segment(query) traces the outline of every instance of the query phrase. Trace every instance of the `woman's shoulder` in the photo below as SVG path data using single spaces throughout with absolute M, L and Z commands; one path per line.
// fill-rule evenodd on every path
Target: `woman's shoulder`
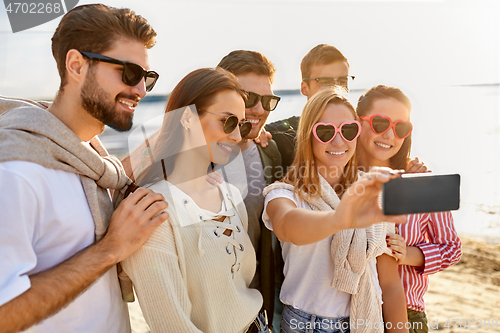
M 275 199 L 282 199 L 280 198 L 291 200 L 297 207 L 310 209 L 310 207 L 306 201 L 300 198 L 293 185 L 280 182 L 276 182 L 266 187 L 263 193 L 265 197 L 265 206 L 271 201 Z
M 274 183 L 269 185 L 265 187 L 263 191 L 263 195 L 267 198 L 268 196 L 277 197 L 282 197 L 280 196 L 287 197 L 294 197 L 294 195 L 295 189 L 293 185 L 282 182 L 276 182 Z
M 160 229 L 165 228 L 170 229 L 171 226 L 179 224 L 179 215 L 181 212 L 180 207 L 182 207 L 181 203 L 186 199 L 189 198 L 188 196 L 178 189 L 172 184 L 166 181 L 162 180 L 146 187 L 147 188 L 152 190 L 156 193 L 162 194 L 165 200 L 168 204 L 167 209 L 163 210 L 169 214 L 169 218 L 162 224 Z
M 178 204 L 186 200 L 192 201 L 189 195 L 185 193 L 180 189 L 176 186 L 168 181 L 162 180 L 148 186 L 147 188 L 152 190 L 157 193 L 162 194 L 169 205 L 174 203 L 174 202 Z

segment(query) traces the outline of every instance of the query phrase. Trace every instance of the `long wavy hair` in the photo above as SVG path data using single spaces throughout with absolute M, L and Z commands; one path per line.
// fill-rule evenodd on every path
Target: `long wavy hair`
M 313 127 L 320 119 L 327 105 L 331 104 L 342 105 L 346 106 L 351 112 L 355 120 L 360 121 L 353 106 L 345 96 L 345 91 L 332 87 L 326 87 L 318 92 L 309 99 L 304 108 L 301 115 L 296 138 L 296 155 L 294 160 L 283 181 L 294 186 L 295 192 L 299 198 L 306 201 L 317 196 L 321 196 L 321 188 L 318 175 L 318 170 L 314 161 L 314 157 L 312 145 L 313 141 Z M 339 183 L 334 186 L 336 192 L 340 197 L 352 183 L 356 181 L 358 175 L 356 154 L 353 155 L 344 168 Z
M 185 76 L 177 85 L 172 92 L 167 103 L 164 120 L 152 150 L 152 156 L 159 156 L 160 160 L 154 163 L 140 172 L 136 179 L 136 183 L 140 186 L 144 186 L 167 178 L 167 175 L 171 173 L 175 165 L 175 157 L 180 151 L 184 141 L 184 137 L 183 128 L 180 123 L 183 112 L 171 112 L 181 108 L 194 105 L 195 107 L 190 108 L 191 112 L 196 112 L 201 119 L 205 113 L 206 108 L 213 104 L 217 93 L 226 90 L 236 91 L 245 101 L 246 97 L 245 92 L 233 74 L 221 68 L 203 68 L 194 71 Z
M 410 113 L 412 106 L 410 100 L 400 89 L 383 85 L 378 85 L 368 90 L 364 95 L 360 96 L 358 102 L 356 110 L 359 116 L 366 116 L 372 108 L 375 101 L 382 99 L 387 99 L 391 98 L 396 100 L 403 104 L 408 110 Z M 399 151 L 394 156 L 390 158 L 390 167 L 393 169 L 406 169 L 409 159 L 411 147 L 412 136 L 411 134 L 405 138 L 403 143 Z

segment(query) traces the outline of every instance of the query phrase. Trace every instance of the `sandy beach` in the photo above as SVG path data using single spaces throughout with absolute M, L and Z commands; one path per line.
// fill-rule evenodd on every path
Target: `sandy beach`
M 471 238 L 461 237 L 463 245 L 462 250 L 463 254 L 459 264 L 430 277 L 430 288 L 426 294 L 425 299 L 431 332 L 436 329 L 441 332 L 452 333 L 464 332 L 468 330 L 500 332 L 500 245 L 493 246 Z M 497 324 L 495 329 L 494 323 L 495 319 Z M 445 323 L 449 319 L 448 325 Z
M 431 276 L 429 289 L 426 294 L 425 299 L 430 328 L 430 332 L 437 331 L 444 333 L 457 333 L 469 330 L 495 332 L 500 332 L 500 245 L 490 245 L 476 239 L 465 237 L 461 237 L 463 245 L 463 256 L 458 264 L 446 270 Z M 141 312 L 137 301 L 129 305 L 133 333 L 146 333 L 150 332 Z

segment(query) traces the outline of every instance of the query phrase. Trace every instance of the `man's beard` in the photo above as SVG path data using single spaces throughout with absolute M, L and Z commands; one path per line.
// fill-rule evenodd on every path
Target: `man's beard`
M 116 103 L 119 98 L 125 97 L 131 100 L 136 100 L 136 96 L 127 96 L 119 94 L 114 101 L 110 100 L 107 93 L 102 89 L 95 79 L 94 72 L 90 71 L 83 85 L 81 92 L 82 107 L 93 117 L 101 122 L 118 131 L 122 132 L 130 130 L 133 124 L 133 113 L 125 112 L 121 110 L 116 110 Z

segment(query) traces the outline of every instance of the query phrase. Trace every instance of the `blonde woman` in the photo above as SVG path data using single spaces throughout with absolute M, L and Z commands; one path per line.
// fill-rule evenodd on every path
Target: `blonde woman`
M 392 223 L 373 223 L 385 221 L 404 223 L 405 216 L 384 216 L 377 202 L 382 182 L 390 179 L 390 169 L 378 169 L 363 175 L 359 180 L 355 153 L 357 140 L 361 129 L 358 116 L 350 102 L 338 91 L 331 87 L 317 93 L 309 99 L 302 113 L 297 136 L 297 153 L 291 168 L 281 183 L 275 183 L 264 190 L 266 197 L 263 219 L 267 227 L 275 232 L 282 245 L 285 277 L 280 296 L 281 301 L 285 304 L 281 324 L 281 332 L 303 332 L 307 328 L 316 328 L 315 332 L 383 332 L 382 299 L 385 303 L 383 314 L 390 332 L 405 332 L 406 313 L 403 288 L 399 280 L 396 260 L 386 254 L 391 254 L 386 245 L 386 234 L 395 231 Z M 357 210 L 345 211 L 354 202 L 359 205 Z M 369 198 L 360 196 L 370 194 Z

